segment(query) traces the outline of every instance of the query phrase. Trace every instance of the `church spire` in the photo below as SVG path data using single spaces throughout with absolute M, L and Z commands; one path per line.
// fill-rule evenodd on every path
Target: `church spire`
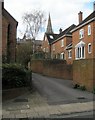
M 50 12 L 49 15 L 48 22 L 47 26 L 46 33 L 53 33 L 51 21 Z

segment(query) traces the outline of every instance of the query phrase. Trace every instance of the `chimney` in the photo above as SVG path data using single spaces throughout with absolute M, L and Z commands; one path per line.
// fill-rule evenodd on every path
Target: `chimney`
M 62 32 L 62 28 L 60 28 L 59 31 L 60 34 Z
M 79 20 L 79 25 L 81 23 L 83 18 L 82 17 L 83 12 L 80 11 L 78 14 Z
M 2 10 L 4 7 L 4 0 L 2 0 Z
M 93 11 L 95 11 L 95 2 L 94 0 L 93 7 Z

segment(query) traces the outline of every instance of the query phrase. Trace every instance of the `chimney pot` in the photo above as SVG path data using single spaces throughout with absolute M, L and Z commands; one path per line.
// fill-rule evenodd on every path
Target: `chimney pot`
M 83 15 L 82 17 L 83 12 L 80 11 L 78 14 L 79 20 L 79 24 L 82 22 L 83 18 L 82 19 Z
M 4 7 L 4 0 L 2 0 L 2 10 Z
M 62 32 L 62 28 L 60 28 L 59 31 L 60 34 Z
M 95 11 L 95 2 L 94 0 L 93 7 L 93 11 Z

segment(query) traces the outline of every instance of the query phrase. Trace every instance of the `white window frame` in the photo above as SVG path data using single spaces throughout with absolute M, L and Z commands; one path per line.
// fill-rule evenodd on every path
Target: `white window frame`
M 92 52 L 92 46 L 90 42 L 88 45 L 88 53 L 91 54 Z M 90 49 L 90 47 L 91 47 L 91 48 Z M 91 51 L 90 52 L 90 50 L 91 50 Z
M 75 57 L 76 61 L 78 59 L 85 59 L 85 43 L 82 41 L 80 41 L 75 47 Z
M 88 25 L 88 35 L 91 35 L 91 25 Z
M 60 59 L 63 60 L 65 59 L 65 55 L 64 52 L 60 54 Z M 64 58 L 63 56 L 64 54 Z
M 80 29 L 79 32 L 79 39 L 85 38 L 84 37 L 84 29 Z
M 46 52 L 46 48 L 43 48 L 43 51 Z
M 72 50 L 69 50 L 68 53 L 68 58 L 71 59 L 72 57 Z
M 77 47 L 75 50 L 76 60 L 79 59 L 85 59 L 85 46 L 80 46 L 82 47 Z M 84 49 L 84 54 L 83 51 L 83 47 Z
M 62 39 L 61 42 L 61 47 L 64 47 L 64 39 Z

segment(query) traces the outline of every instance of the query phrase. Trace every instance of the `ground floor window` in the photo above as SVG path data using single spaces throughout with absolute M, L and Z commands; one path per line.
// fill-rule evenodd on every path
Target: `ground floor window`
M 75 54 L 76 56 L 75 55 L 76 59 L 84 59 L 85 57 L 85 43 L 81 41 L 81 42 L 76 45 L 75 50 Z
M 72 58 L 72 51 L 70 49 L 68 52 L 68 57 L 69 59 Z
M 91 43 L 89 43 L 88 46 L 88 52 L 90 55 L 91 51 Z
M 60 55 L 60 59 L 64 59 L 65 55 L 64 57 L 64 53 L 61 53 Z

